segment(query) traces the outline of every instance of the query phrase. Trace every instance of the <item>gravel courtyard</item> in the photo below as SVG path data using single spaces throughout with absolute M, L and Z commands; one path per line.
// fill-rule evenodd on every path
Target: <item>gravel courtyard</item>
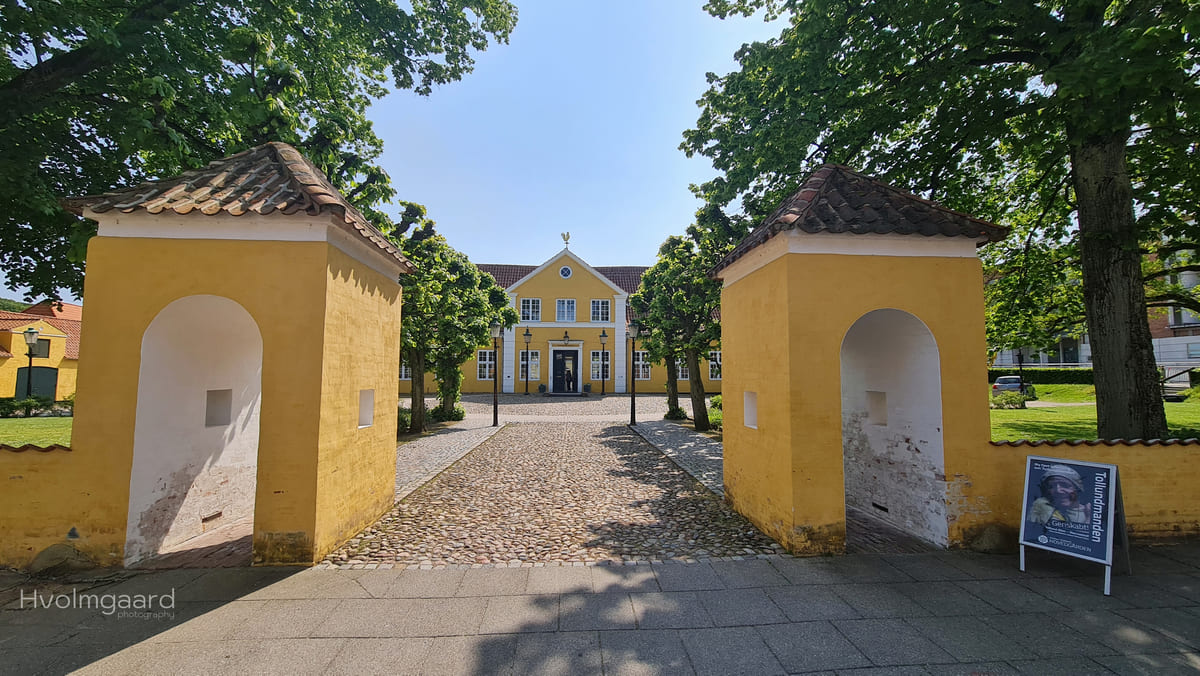
M 599 422 L 510 424 L 423 487 L 410 494 L 380 521 L 325 559 L 329 564 L 391 564 L 399 566 L 492 565 L 533 565 L 662 560 L 776 554 L 782 550 L 681 469 L 623 425 Z

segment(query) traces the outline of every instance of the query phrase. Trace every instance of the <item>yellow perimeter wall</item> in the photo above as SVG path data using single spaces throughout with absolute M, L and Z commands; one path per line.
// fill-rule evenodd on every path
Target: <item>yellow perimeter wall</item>
M 262 397 L 254 533 L 255 563 L 313 563 L 360 525 L 386 508 L 378 493 L 394 481 L 395 413 L 394 378 L 398 368 L 400 291 L 398 284 L 357 266 L 323 242 L 271 242 L 141 239 L 94 237 L 89 244 L 80 373 L 72 451 L 0 453 L 0 565 L 23 567 L 43 548 L 62 541 L 73 526 L 80 538 L 70 542 L 103 565 L 120 565 L 123 560 L 142 336 L 150 322 L 167 305 L 178 298 L 200 294 L 223 296 L 240 303 L 257 322 L 263 341 Z M 358 430 L 358 392 L 365 384 L 376 386 L 376 414 L 373 428 Z M 363 323 L 345 324 L 354 312 L 368 307 L 373 313 Z M 369 380 L 363 376 L 371 368 L 383 368 Z M 325 359 L 336 355 L 339 362 L 322 367 Z M 358 491 L 345 488 L 358 480 Z
M 0 345 L 14 356 L 8 358 L 0 357 L 0 398 L 24 398 L 24 392 L 16 393 L 17 376 L 19 369 L 28 367 L 27 346 L 23 336 L 18 334 L 30 326 L 38 329 L 41 334 L 39 338 L 49 340 L 49 358 L 33 358 L 33 367 L 50 367 L 58 369 L 58 378 L 56 388 L 56 400 L 62 400 L 75 393 L 77 360 L 65 358 L 66 346 L 66 337 L 63 331 L 43 321 L 33 320 L 28 325 L 8 330 L 0 330 Z

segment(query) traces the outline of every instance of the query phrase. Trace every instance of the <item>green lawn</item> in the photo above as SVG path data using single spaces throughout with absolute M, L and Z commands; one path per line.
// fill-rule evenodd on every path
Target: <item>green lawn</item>
M 1036 392 L 1039 401 L 1061 403 L 1095 402 L 1095 390 L 1094 385 L 1062 384 L 1035 385 Z
M 35 417 L 31 418 L 0 418 L 0 443 L 16 447 L 31 444 L 38 446 L 47 446 L 58 444 L 66 446 L 70 444 L 73 418 L 69 417 Z
M 992 440 L 1017 440 L 1096 439 L 1096 412 L 1094 406 L 1065 406 L 1061 407 L 998 410 L 991 410 Z M 1200 437 L 1200 402 L 1164 403 L 1169 428 L 1173 437 L 1181 438 Z

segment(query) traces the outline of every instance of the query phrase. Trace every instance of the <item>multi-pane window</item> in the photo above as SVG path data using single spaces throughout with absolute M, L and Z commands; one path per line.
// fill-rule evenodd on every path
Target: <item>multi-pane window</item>
M 606 381 L 610 379 L 610 351 L 598 351 L 594 350 L 590 352 L 591 356 L 591 378 L 593 381 L 598 380 L 602 380 Z
M 556 304 L 556 321 L 561 322 L 574 322 L 576 317 L 575 304 L 575 299 L 557 299 Z
M 494 380 L 495 376 L 495 350 L 477 350 L 477 380 Z
M 399 380 L 411 380 L 412 376 L 411 370 L 410 366 L 406 363 L 402 361 L 400 367 Z
M 648 353 L 645 351 L 634 351 L 634 368 L 635 380 L 650 380 L 651 368 L 648 358 Z
M 711 351 L 708 353 L 709 369 L 709 376 L 710 380 L 721 380 L 721 351 Z
M 610 300 L 591 300 L 591 322 L 610 322 Z
M 540 351 L 534 350 L 520 350 L 520 372 L 519 379 L 523 381 L 528 380 L 540 380 Z
M 541 321 L 541 311 L 540 298 L 522 298 L 520 302 L 520 320 L 523 322 L 536 322 Z
M 39 339 L 32 350 L 34 358 L 49 358 L 50 348 L 50 339 Z
M 690 371 L 686 359 L 680 358 L 676 360 L 677 380 L 690 380 Z

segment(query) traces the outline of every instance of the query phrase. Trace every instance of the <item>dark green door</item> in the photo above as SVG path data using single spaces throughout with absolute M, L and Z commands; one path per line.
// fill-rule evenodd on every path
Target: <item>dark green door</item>
M 49 399 L 53 401 L 56 397 L 57 378 L 58 372 L 56 368 L 34 366 L 33 371 L 32 395 Z M 22 367 L 18 369 L 15 398 L 19 400 L 26 398 L 28 383 L 28 367 Z

